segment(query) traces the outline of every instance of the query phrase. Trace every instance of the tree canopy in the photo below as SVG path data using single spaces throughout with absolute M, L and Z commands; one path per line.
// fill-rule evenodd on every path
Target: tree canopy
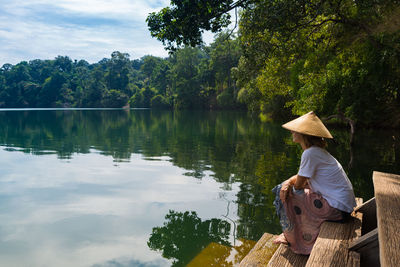
M 148 16 L 146 20 L 148 24 L 151 35 L 161 41 L 166 45 L 169 50 L 176 50 L 176 48 L 187 45 L 194 46 L 202 44 L 202 35 L 203 31 L 210 31 L 214 33 L 219 32 L 230 24 L 231 15 L 226 12 L 238 7 L 243 7 L 252 1 L 244 0 L 239 0 L 235 2 L 231 0 L 226 1 L 208 0 L 171 0 L 171 7 L 166 7 L 158 12 L 153 12 Z
M 326 1 L 322 0 L 281 0 L 277 1 L 261 0 L 248 1 L 220 1 L 213 6 L 214 1 L 206 1 L 200 6 L 194 5 L 189 8 L 189 1 L 171 1 L 171 6 L 149 16 L 147 20 L 151 33 L 165 44 L 167 49 L 171 49 L 182 44 L 197 45 L 201 43 L 201 32 L 205 30 L 218 31 L 227 25 L 228 20 L 218 20 L 223 12 L 229 18 L 226 12 L 235 7 L 241 7 L 238 36 L 241 53 L 239 63 L 231 70 L 238 89 L 237 100 L 245 103 L 249 110 L 259 114 L 264 119 L 278 119 L 286 118 L 292 114 L 302 114 L 312 109 L 322 116 L 337 114 L 363 125 L 400 126 L 400 100 L 399 96 L 400 78 L 400 46 L 400 9 L 398 0 L 367 0 L 363 1 L 341 0 Z M 215 7 L 215 13 L 202 6 Z M 187 19 L 195 23 L 182 23 Z
M 72 60 L 67 56 L 59 56 L 52 60 L 32 60 L 28 62 L 23 61 L 15 65 L 5 64 L 0 68 L 0 107 L 7 108 L 39 108 L 62 107 L 79 107 L 118 108 L 127 106 L 139 108 L 149 108 L 168 109 L 172 108 L 187 109 L 230 109 L 245 108 L 236 99 L 237 92 L 231 74 L 231 68 L 237 65 L 240 55 L 240 49 L 237 39 L 233 39 L 224 33 L 220 33 L 211 45 L 198 48 L 185 47 L 180 49 L 174 54 L 165 59 L 148 55 L 139 59 L 131 60 L 129 54 L 116 51 L 111 54 L 111 58 L 104 58 L 97 63 L 91 64 L 83 60 Z

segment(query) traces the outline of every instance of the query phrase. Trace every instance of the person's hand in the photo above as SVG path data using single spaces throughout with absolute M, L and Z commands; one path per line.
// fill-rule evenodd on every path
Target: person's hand
M 284 183 L 281 188 L 280 193 L 280 198 L 283 204 L 285 202 L 291 191 L 291 187 L 293 187 L 288 183 Z

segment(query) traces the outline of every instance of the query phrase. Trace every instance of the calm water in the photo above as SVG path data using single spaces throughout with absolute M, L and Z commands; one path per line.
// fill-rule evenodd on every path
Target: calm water
M 280 229 L 273 207 L 271 189 L 278 183 L 296 173 L 302 151 L 291 142 L 290 134 L 277 124 L 261 123 L 243 113 L 225 112 L 157 112 L 149 110 L 56 110 L 28 111 L 0 111 L 0 266 L 184 266 L 212 242 L 228 247 L 240 246 L 247 240 L 257 240 L 263 232 L 278 233 Z M 360 130 L 355 137 L 355 145 L 350 147 L 347 129 L 332 129 L 337 142 L 329 144 L 328 150 L 342 163 L 354 185 L 356 195 L 368 199 L 373 195 L 372 170 L 400 173 L 400 134 L 395 131 Z

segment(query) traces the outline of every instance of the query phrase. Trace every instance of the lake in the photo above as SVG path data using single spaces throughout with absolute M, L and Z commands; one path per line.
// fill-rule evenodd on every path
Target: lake
M 243 251 L 247 251 L 264 232 L 279 233 L 280 227 L 272 204 L 273 196 L 270 189 L 297 172 L 302 149 L 291 142 L 291 135 L 278 124 L 264 123 L 241 112 L 160 111 L 142 110 L 1 110 L 0 117 L 0 262 L 2 266 L 182 266 L 189 264 L 195 265 L 193 259 L 211 244 L 222 256 L 234 262 Z M 400 173 L 400 136 L 398 131 L 384 130 L 358 129 L 351 147 L 348 128 L 330 128 L 335 140 L 329 143 L 328 150 L 341 162 L 354 186 L 356 195 L 368 199 L 373 196 L 372 170 Z

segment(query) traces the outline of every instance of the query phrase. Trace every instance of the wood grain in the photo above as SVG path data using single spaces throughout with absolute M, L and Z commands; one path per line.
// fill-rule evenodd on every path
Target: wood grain
M 314 266 L 354 266 L 353 264 L 357 262 L 354 257 L 358 258 L 359 263 L 359 256 L 356 256 L 357 254 L 352 253 L 348 250 L 349 244 L 353 239 L 358 238 L 361 234 L 361 227 L 362 213 L 353 213 L 348 223 L 344 223 L 324 222 L 321 226 L 320 232 L 306 265 L 307 267 Z M 362 203 L 362 199 L 357 199 L 358 206 Z
M 239 266 L 242 267 L 265 266 L 266 266 L 269 261 L 277 249 L 278 245 L 272 242 L 277 236 L 268 233 L 264 233 L 264 234 L 245 258 L 241 261 Z
M 272 266 L 277 267 L 275 266 L 284 267 L 303 267 L 305 266 L 308 259 L 308 256 L 296 254 L 290 250 L 290 248 L 286 245 L 281 244 L 269 262 L 267 266 Z
M 378 231 L 380 262 L 382 267 L 391 266 L 399 266 L 400 262 L 400 236 L 399 232 L 400 222 L 400 175 L 384 173 L 375 171 L 373 174 L 373 180 L 375 192 L 375 196 L 377 209 Z

